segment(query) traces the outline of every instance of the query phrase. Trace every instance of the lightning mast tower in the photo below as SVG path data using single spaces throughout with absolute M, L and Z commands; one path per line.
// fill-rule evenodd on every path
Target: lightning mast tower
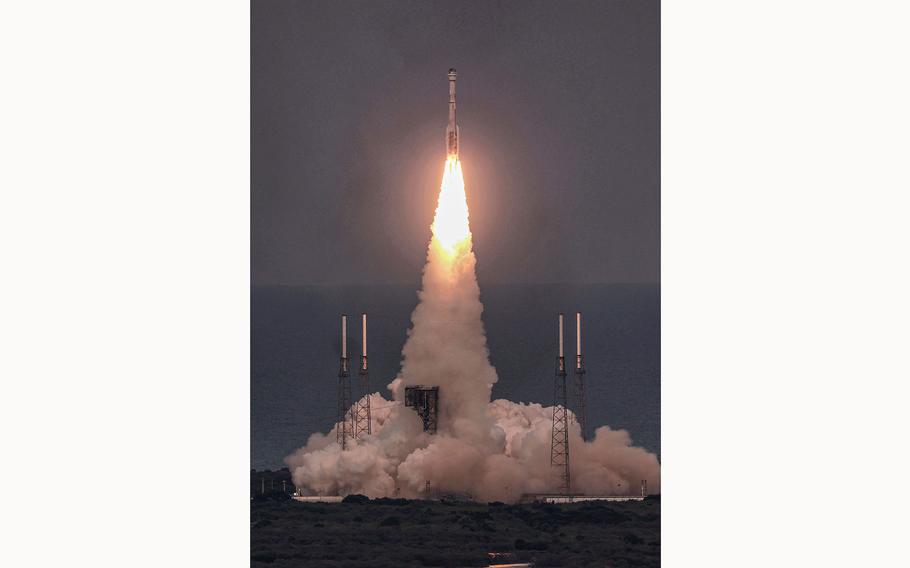
M 581 313 L 576 311 L 576 359 L 574 369 L 573 410 L 580 427 L 582 440 L 587 440 L 586 417 L 585 370 L 583 359 L 581 343 Z
M 351 410 L 351 383 L 347 353 L 347 318 L 346 314 L 341 314 L 342 332 L 342 352 L 340 364 L 338 390 L 338 423 L 336 427 L 336 438 L 342 449 L 346 448 L 348 438 L 352 438 L 354 433 L 354 428 L 353 416 Z
M 367 324 L 367 314 L 362 312 L 362 349 L 361 362 L 359 371 L 360 381 L 360 392 L 361 396 L 355 405 L 354 418 L 354 437 L 360 439 L 371 434 L 371 417 L 370 396 L 369 373 L 368 369 L 366 328 Z
M 568 420 L 566 404 L 567 393 L 565 356 L 564 355 L 564 313 L 558 313 L 558 347 L 559 353 L 554 384 L 554 397 L 551 439 L 551 467 L 559 479 L 558 490 L 565 494 L 569 494 L 571 490 L 569 460 Z

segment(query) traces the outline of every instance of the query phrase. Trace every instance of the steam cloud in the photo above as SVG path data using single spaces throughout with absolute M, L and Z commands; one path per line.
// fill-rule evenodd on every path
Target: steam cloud
M 340 495 L 359 493 L 372 497 L 424 498 L 429 480 L 432 493 L 463 493 L 483 501 L 515 502 L 525 493 L 552 493 L 559 482 L 550 463 L 552 407 L 489 399 L 498 375 L 490 363 L 481 316 L 482 308 L 470 233 L 451 250 L 441 242 L 434 224 L 420 291 L 404 350 L 400 374 L 388 385 L 393 400 L 387 400 L 378 393 L 370 394 L 373 420 L 372 435 L 358 441 L 350 439 L 344 452 L 336 441 L 335 431 L 311 434 L 306 446 L 285 458 L 296 486 L 307 494 Z M 655 455 L 632 445 L 628 432 L 600 426 L 591 441 L 583 442 L 577 422 L 570 422 L 570 464 L 573 493 L 606 494 L 637 492 L 640 480 L 647 480 L 649 492 L 659 492 L 659 465 Z M 438 432 L 433 436 L 422 431 L 422 423 L 416 412 L 403 404 L 405 385 L 439 385 L 440 401 Z

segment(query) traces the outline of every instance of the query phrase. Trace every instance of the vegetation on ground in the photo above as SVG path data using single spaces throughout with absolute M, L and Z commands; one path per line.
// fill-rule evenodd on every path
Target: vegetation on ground
M 500 563 L 534 562 L 536 567 L 606 566 L 612 568 L 660 565 L 660 498 L 649 498 L 643 501 L 615 502 L 592 501 L 568 504 L 507 504 L 393 499 L 367 499 L 361 496 L 349 496 L 343 503 L 300 503 L 279 492 L 255 496 L 251 501 L 251 566 L 326 568 L 477 567 Z

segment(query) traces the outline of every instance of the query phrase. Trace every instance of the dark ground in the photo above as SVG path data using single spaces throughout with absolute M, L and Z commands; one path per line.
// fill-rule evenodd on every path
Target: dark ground
M 392 499 L 381 499 L 342 503 L 298 503 L 279 490 L 261 495 L 261 477 L 251 505 L 251 566 L 376 568 L 421 567 L 479 567 L 498 563 L 533 562 L 539 567 L 607 566 L 611 568 L 660 565 L 660 498 L 649 498 L 641 502 L 589 502 L 556 505 L 539 503 L 519 505 Z M 496 558 L 489 553 L 503 553 Z

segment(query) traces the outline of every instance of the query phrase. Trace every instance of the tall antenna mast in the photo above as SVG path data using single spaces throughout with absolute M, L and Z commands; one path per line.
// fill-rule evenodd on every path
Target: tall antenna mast
M 338 423 L 336 427 L 336 438 L 342 449 L 346 448 L 348 438 L 353 438 L 354 430 L 353 416 L 351 410 L 351 384 L 347 351 L 347 318 L 346 314 L 341 314 L 342 336 L 342 353 L 340 363 L 338 390 Z
M 359 370 L 360 382 L 360 392 L 361 396 L 355 405 L 354 428 L 354 434 L 355 438 L 360 439 L 371 434 L 371 417 L 369 376 L 367 352 L 367 314 L 362 312 L 362 349 L 361 362 Z
M 576 353 L 574 369 L 573 410 L 580 427 L 582 440 L 588 440 L 587 435 L 585 377 L 585 370 L 582 352 L 581 333 L 581 313 L 576 311 Z

